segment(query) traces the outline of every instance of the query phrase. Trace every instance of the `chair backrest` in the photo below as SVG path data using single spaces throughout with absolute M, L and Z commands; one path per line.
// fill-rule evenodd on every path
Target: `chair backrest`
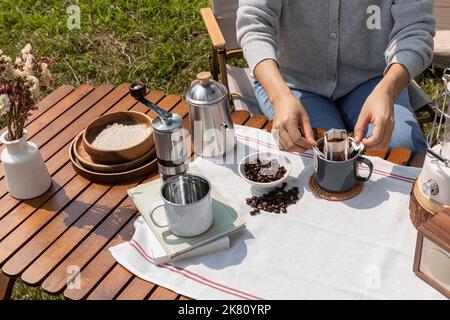
M 240 48 L 236 36 L 236 13 L 239 6 L 239 0 L 212 0 L 212 9 L 217 20 L 220 28 L 224 36 L 226 43 L 226 49 L 231 50 Z
M 435 12 L 434 12 L 436 19 L 437 26 L 437 30 L 450 30 L 450 1 L 448 0 L 436 0 L 435 5 Z

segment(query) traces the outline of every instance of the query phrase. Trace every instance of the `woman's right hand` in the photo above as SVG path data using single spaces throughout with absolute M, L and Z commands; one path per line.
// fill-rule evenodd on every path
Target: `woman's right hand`
M 300 100 L 295 97 L 291 92 L 276 99 L 272 102 L 274 113 L 272 132 L 281 150 L 293 152 L 303 152 L 317 145 L 316 144 L 308 115 Z
M 274 113 L 274 117 L 272 127 L 272 132 L 281 150 L 295 152 L 303 152 L 316 145 L 308 114 L 299 99 L 294 96 L 284 80 L 275 61 L 271 59 L 267 59 L 260 62 L 256 67 L 254 71 L 256 77 L 266 93 L 268 98 L 272 105 Z

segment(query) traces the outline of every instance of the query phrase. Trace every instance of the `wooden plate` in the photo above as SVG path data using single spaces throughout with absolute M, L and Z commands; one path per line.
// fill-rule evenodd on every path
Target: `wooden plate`
M 137 180 L 138 179 L 143 179 L 150 174 L 157 170 L 157 158 L 151 159 L 138 167 L 134 169 L 126 171 L 114 173 L 108 173 L 96 172 L 88 169 L 84 167 L 78 160 L 73 152 L 74 148 L 75 139 L 71 142 L 70 148 L 69 157 L 75 171 L 82 176 L 87 179 L 93 182 L 105 184 L 111 184 L 128 182 Z
M 154 147 L 148 152 L 142 156 L 134 160 L 122 163 L 116 164 L 102 164 L 95 161 L 89 154 L 85 149 L 82 137 L 83 133 L 82 131 L 74 140 L 73 149 L 74 156 L 83 167 L 89 170 L 100 173 L 114 173 L 128 171 L 138 167 L 143 164 L 147 162 L 152 158 L 155 157 L 155 149 Z

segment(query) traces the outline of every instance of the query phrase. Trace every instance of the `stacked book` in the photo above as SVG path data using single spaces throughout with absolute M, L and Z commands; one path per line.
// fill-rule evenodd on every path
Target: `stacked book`
M 200 235 L 195 237 L 183 237 L 177 236 L 171 232 L 168 227 L 159 227 L 154 224 L 150 218 L 149 214 L 156 204 L 161 203 L 160 189 L 162 185 L 162 180 L 158 179 L 148 183 L 140 185 L 127 191 L 132 199 L 136 207 L 146 222 L 149 228 L 148 237 L 147 241 L 151 244 L 154 262 L 157 266 L 171 261 L 184 259 L 227 249 L 230 247 L 230 242 L 229 235 L 241 229 L 245 228 L 245 223 L 236 210 L 226 203 L 216 188 L 212 187 L 213 217 L 213 224 L 207 231 Z M 159 210 L 164 211 L 163 207 Z

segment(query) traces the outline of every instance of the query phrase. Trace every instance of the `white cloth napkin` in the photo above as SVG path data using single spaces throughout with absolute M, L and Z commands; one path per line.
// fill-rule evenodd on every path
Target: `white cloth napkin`
M 362 193 L 355 198 L 342 202 L 330 202 L 319 199 L 312 193 L 308 185 L 308 180 L 313 171 L 312 154 L 283 153 L 290 159 L 293 167 L 288 187 L 296 185 L 300 188 L 300 200 L 294 205 L 289 206 L 287 214 L 262 213 L 256 216 L 249 216 L 249 208 L 245 203 L 245 198 L 258 193 L 238 176 L 237 164 L 247 152 L 271 150 L 278 153 L 276 145 L 269 133 L 245 127 L 236 126 L 238 144 L 234 164 L 219 164 L 219 159 L 198 158 L 193 164 L 221 191 L 223 195 L 247 221 L 247 229 L 232 236 L 230 249 L 156 267 L 151 261 L 151 250 L 145 240 L 147 235 L 136 232 L 131 243 L 125 243 L 111 249 L 113 256 L 120 264 L 139 277 L 196 299 L 442 299 L 442 295 L 416 277 L 412 270 L 417 232 L 410 222 L 408 204 L 412 183 L 421 170 L 414 168 L 394 165 L 378 158 L 371 158 L 375 168 L 372 178 L 366 183 Z

